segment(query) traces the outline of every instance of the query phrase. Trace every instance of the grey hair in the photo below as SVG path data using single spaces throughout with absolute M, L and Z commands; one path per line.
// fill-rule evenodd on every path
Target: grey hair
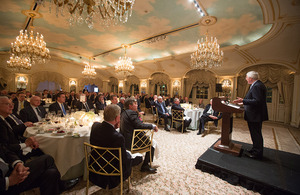
M 259 78 L 259 73 L 255 71 L 249 71 L 246 75 L 246 76 L 255 80 L 258 80 Z
M 125 99 L 124 97 L 120 97 L 120 101 L 122 100 L 126 100 Z
M 121 109 L 118 105 L 112 104 L 108 105 L 106 108 L 105 106 L 104 113 L 104 120 L 107 121 L 113 121 L 119 114 L 120 116 L 121 110 Z
M 157 99 L 162 99 L 162 96 L 158 96 Z
M 5 99 L 9 99 L 8 96 L 2 95 L 0 96 L 0 100 Z
M 175 103 L 175 101 L 179 101 L 178 97 L 177 99 L 176 97 L 174 100 Z

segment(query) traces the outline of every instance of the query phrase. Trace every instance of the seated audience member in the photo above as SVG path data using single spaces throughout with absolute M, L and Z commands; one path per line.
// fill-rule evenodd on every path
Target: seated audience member
M 185 97 L 183 103 L 190 104 L 192 104 L 192 102 L 190 102 L 188 97 Z
M 56 102 L 50 105 L 49 108 L 49 112 L 50 112 L 54 111 L 57 115 L 59 111 L 60 113 L 61 111 L 61 117 L 64 117 L 67 113 L 68 107 L 66 103 L 65 102 L 65 94 L 62 92 L 58 92 L 60 93 L 56 94 Z
M 117 95 L 112 95 L 114 94 L 110 95 L 111 104 L 118 104 L 118 100 Z
M 23 136 L 24 133 L 27 127 L 29 127 L 33 126 L 33 123 L 28 121 L 29 122 L 24 122 L 13 114 L 8 115 L 5 119 L 10 125 L 13 129 L 15 134 L 20 135 L 18 136 Z
M 158 131 L 158 129 L 156 125 L 143 123 L 138 117 L 137 108 L 137 103 L 135 99 L 133 98 L 127 98 L 124 105 L 125 107 L 125 111 L 121 114 L 120 127 L 120 133 L 124 136 L 125 140 L 125 145 L 126 149 L 131 151 L 132 138 L 133 136 L 134 129 L 154 129 L 154 131 Z M 152 173 L 156 173 L 157 170 L 155 168 L 151 168 L 149 164 L 150 162 L 150 152 L 147 152 L 143 163 L 141 167 L 141 171 L 144 172 L 146 171 Z M 151 154 L 152 159 L 153 159 L 154 151 L 154 147 L 152 147 Z
M 9 97 L 4 96 L 0 96 L 0 130 L 1 128 L 0 135 L 0 144 L 2 144 L 8 148 L 10 150 L 18 155 L 22 160 L 26 160 L 32 157 L 33 156 L 38 156 L 44 153 L 39 149 L 39 145 L 37 141 L 36 141 L 34 137 L 26 138 L 20 133 L 21 130 L 16 128 L 18 127 L 22 127 L 23 126 L 26 130 L 25 124 L 13 126 L 13 127 L 4 119 L 9 116 L 12 112 L 12 108 L 13 108 L 11 100 L 7 98 Z
M 205 106 L 203 102 L 203 99 L 199 99 L 199 103 L 198 107 L 201 108 L 203 108 L 204 110 Z
M 97 102 L 96 103 L 96 109 L 99 110 L 104 110 L 107 105 L 106 104 L 105 99 L 104 101 L 104 97 L 105 96 L 101 95 L 97 98 L 99 98 Z
M 30 91 L 26 91 L 25 93 L 26 97 L 26 99 L 28 99 L 32 97 L 32 95 Z
M 155 96 L 154 94 L 153 98 L 150 103 L 151 103 L 152 106 L 155 106 L 157 102 L 158 99 L 156 94 Z
M 172 106 L 172 110 L 182 110 L 184 113 L 184 108 L 181 107 L 180 102 L 178 98 L 175 98 L 174 100 L 174 104 Z M 183 126 L 184 132 L 186 132 L 186 128 L 189 127 L 190 124 L 192 120 L 190 117 L 184 117 L 184 128 Z M 180 132 L 182 127 L 181 128 L 181 125 L 178 129 Z
M 90 144 L 102 147 L 116 148 L 121 147 L 122 153 L 122 161 L 123 179 L 124 181 L 130 176 L 131 172 L 131 167 L 140 164 L 142 161 L 142 155 L 133 158 L 129 152 L 126 152 L 125 144 L 125 140 L 122 134 L 116 131 L 116 128 L 118 128 L 120 123 L 120 116 L 121 108 L 114 104 L 112 104 L 107 106 L 104 110 L 104 121 L 101 123 L 95 122 L 92 127 L 91 131 L 90 140 Z M 114 188 L 120 184 L 120 176 L 105 176 L 96 174 L 92 172 L 90 174 L 90 180 L 95 184 L 105 189 L 109 186 L 109 189 Z M 115 163 L 115 166 L 118 167 L 117 163 Z M 106 159 L 109 160 L 111 159 Z
M 121 114 L 124 110 L 124 106 L 125 98 L 124 97 L 120 97 L 119 102 L 117 104 L 121 109 Z
M 50 97 L 52 101 L 55 101 L 56 96 L 55 95 L 52 90 L 50 90 L 48 96 L 49 99 Z
M 214 121 L 215 126 L 219 125 L 218 124 L 218 120 L 222 118 L 222 113 L 219 113 L 219 111 L 216 111 L 212 109 L 212 100 L 211 98 L 210 103 L 205 108 L 201 117 L 200 118 L 199 130 L 197 134 L 198 135 L 202 134 L 204 131 L 204 127 L 206 122 L 210 121 Z
M 151 108 L 151 103 L 148 97 L 148 94 L 146 94 L 144 100 L 146 109 L 147 108 Z
M 85 94 L 85 101 L 84 102 L 78 101 L 77 102 L 76 106 L 78 110 L 83 110 L 87 112 L 88 112 L 92 109 L 94 108 L 92 107 L 90 107 L 87 102 L 87 98 Z
M 161 96 L 159 96 L 157 100 L 156 106 L 158 114 L 158 116 L 163 118 L 164 120 L 165 129 L 166 131 L 170 131 L 169 127 L 169 123 L 168 119 L 170 118 L 170 119 L 172 118 L 171 114 L 169 114 L 167 109 L 165 105 Z
M 37 122 L 42 121 L 43 118 L 45 118 L 46 112 L 45 108 L 42 106 L 40 106 L 41 100 L 39 96 L 33 96 L 30 100 L 30 106 L 29 106 L 25 108 L 20 111 L 20 116 L 23 122 L 25 122 L 29 121 L 33 123 Z
M 17 100 L 16 98 L 14 102 L 13 102 L 14 104 L 13 113 L 19 115 L 20 110 L 30 105 L 28 101 L 24 99 L 26 98 L 26 97 L 25 93 L 21 92 L 18 92 L 17 95 Z
M 40 106 L 42 106 L 46 105 L 46 103 L 44 99 L 43 101 L 43 97 L 41 93 L 37 92 L 36 93 L 35 91 L 34 96 L 36 96 L 40 97 Z
M 60 180 L 61 175 L 55 165 L 54 160 L 51 156 L 47 155 L 43 155 L 33 159 L 29 162 L 25 162 L 21 161 L 19 157 L 13 152 L 9 150 L 4 146 L 0 144 L 0 194 L 8 195 L 15 194 L 19 194 L 22 192 L 38 187 L 41 195 L 54 195 L 59 194 L 66 190 L 69 190 L 77 184 L 79 180 L 75 179 L 64 181 Z
M 66 101 L 68 105 L 69 106 L 73 109 L 76 104 L 76 95 L 74 91 L 72 91 L 71 90 L 70 95 L 69 97 Z
M 141 101 L 138 94 L 137 94 L 133 97 L 136 99 L 138 107 L 137 109 L 140 116 L 145 114 L 141 109 L 140 107 L 141 103 Z
M 9 95 L 11 100 L 13 101 L 17 101 L 17 93 L 13 92 L 10 92 Z

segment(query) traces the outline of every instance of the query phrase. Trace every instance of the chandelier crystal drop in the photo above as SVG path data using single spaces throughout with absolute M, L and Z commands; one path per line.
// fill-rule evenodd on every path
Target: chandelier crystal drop
M 30 59 L 29 59 L 25 57 L 26 58 L 21 58 L 12 54 L 9 61 L 7 61 L 7 65 L 8 67 L 19 71 L 21 69 L 30 70 L 32 65 L 30 62 Z
M 197 43 L 197 48 L 195 52 L 191 54 L 191 68 L 194 69 L 199 69 L 216 67 L 220 67 L 223 61 L 223 58 L 224 54 L 222 50 L 220 50 L 220 46 L 217 42 L 217 41 L 216 37 L 208 37 L 208 33 L 206 33 L 205 40 L 201 37 L 201 43 L 199 39 Z
M 95 79 L 95 77 L 97 73 L 95 71 L 95 67 L 90 65 L 90 63 L 86 62 L 84 62 L 85 66 L 84 71 L 83 69 L 82 73 L 86 79 L 87 78 Z
M 46 42 L 45 42 L 42 34 L 37 33 L 36 37 L 35 38 L 32 30 L 28 36 L 27 30 L 23 31 L 24 30 L 21 30 L 19 36 L 16 37 L 16 41 L 13 43 L 11 43 L 11 53 L 20 58 L 26 59 L 30 59 L 30 63 L 35 64 L 36 62 L 41 63 L 46 63 L 50 58 L 49 50 L 46 46 Z
M 119 74 L 120 75 L 128 76 L 129 75 L 134 71 L 134 67 L 132 63 L 131 58 L 126 56 L 126 48 L 128 48 L 131 46 L 123 44 L 122 43 L 122 47 L 125 48 L 125 55 L 121 57 L 119 57 L 119 59 L 116 65 L 115 66 L 115 72 Z
M 94 26 L 94 20 L 99 20 L 100 24 L 107 27 L 121 23 L 126 23 L 128 19 L 132 14 L 132 10 L 135 0 L 50 0 L 51 3 L 49 9 L 50 13 L 54 3 L 57 18 L 59 14 L 64 17 L 64 7 L 70 15 L 69 20 L 69 24 L 73 26 L 76 22 L 79 24 L 86 23 L 91 30 Z M 36 4 L 44 4 L 46 1 L 36 0 Z

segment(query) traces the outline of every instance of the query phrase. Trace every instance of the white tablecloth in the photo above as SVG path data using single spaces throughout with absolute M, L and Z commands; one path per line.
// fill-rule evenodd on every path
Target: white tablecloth
M 29 137 L 35 135 L 36 139 L 39 143 L 40 149 L 46 154 L 50 155 L 54 158 L 57 168 L 63 177 L 71 167 L 81 163 L 85 156 L 84 151 L 83 142 L 89 142 L 90 132 L 90 127 L 78 127 L 73 131 L 78 133 L 82 136 L 78 137 L 66 136 L 62 136 L 52 135 L 51 133 L 37 134 L 39 127 L 28 127 L 25 132 L 23 136 Z
M 192 130 L 198 129 L 199 124 L 199 120 L 201 116 L 203 113 L 204 109 L 200 108 L 199 109 L 187 110 L 184 111 L 184 113 L 186 116 L 191 118 L 192 120 L 190 126 L 187 128 L 192 129 L 194 129 Z

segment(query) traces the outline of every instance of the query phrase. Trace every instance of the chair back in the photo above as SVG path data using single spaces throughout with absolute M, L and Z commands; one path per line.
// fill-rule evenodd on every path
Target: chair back
M 123 187 L 123 176 L 122 163 L 122 159 L 121 148 L 111 148 L 95 146 L 85 142 L 84 143 L 85 159 L 87 170 L 87 183 L 86 194 L 88 194 L 89 182 L 89 172 L 92 172 L 96 174 L 107 176 L 120 176 L 121 188 L 121 193 L 122 195 Z
M 131 148 L 131 153 L 142 153 L 146 152 L 151 151 L 153 135 L 153 130 L 149 129 L 135 129 L 133 133 L 132 143 Z
M 182 110 L 176 110 L 172 109 L 172 121 L 180 121 L 180 122 L 184 120 L 184 111 Z

